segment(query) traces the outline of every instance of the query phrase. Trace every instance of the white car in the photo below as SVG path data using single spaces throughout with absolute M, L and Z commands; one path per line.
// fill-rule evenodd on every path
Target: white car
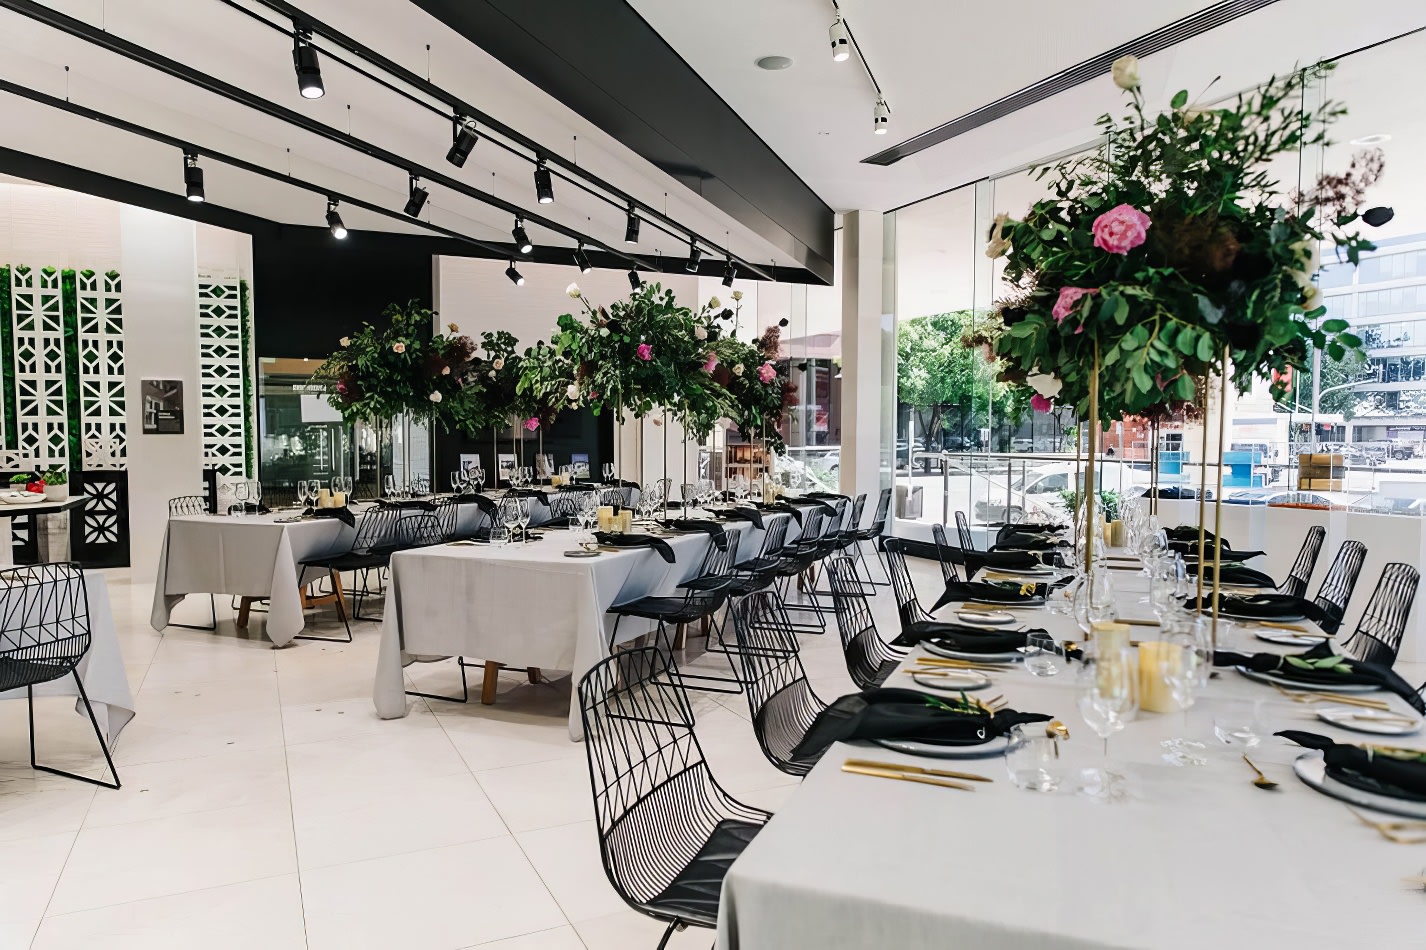
M 1060 493 L 1074 486 L 1082 486 L 1084 479 L 1083 465 L 1079 469 L 1077 482 L 1074 463 L 1054 463 L 1035 468 L 1012 480 L 1008 494 L 1004 481 L 990 479 L 986 497 L 975 502 L 974 511 L 977 520 L 988 522 L 1029 520 L 1049 520 L 1057 522 L 1068 520 L 1069 512 Z M 1120 462 L 1100 461 L 1096 466 L 1096 482 L 1100 490 L 1113 490 L 1125 496 L 1141 495 L 1150 475 Z

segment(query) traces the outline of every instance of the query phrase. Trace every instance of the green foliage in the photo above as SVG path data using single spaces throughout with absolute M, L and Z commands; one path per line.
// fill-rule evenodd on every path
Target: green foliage
M 1359 341 L 1335 322 L 1312 326 L 1324 312 L 1312 280 L 1315 247 L 1328 240 L 1353 264 L 1370 243 L 1342 229 L 1356 221 L 1356 212 L 1293 206 L 1266 170 L 1273 158 L 1324 143 L 1326 127 L 1345 112 L 1331 102 L 1304 112 L 1300 102 L 1309 74 L 1301 71 L 1240 96 L 1232 108 L 1200 109 L 1188 106 L 1187 92 L 1178 93 L 1171 112 L 1147 118 L 1139 88 L 1131 90 L 1132 102 L 1122 119 L 1100 118 L 1107 145 L 1095 155 L 1038 170 L 1039 178 L 1048 176 L 1052 196 L 1034 204 L 1022 221 L 999 217 L 992 241 L 991 255 L 1009 245 L 1004 275 L 1019 291 L 998 306 L 1003 327 L 994 340 L 994 352 L 1007 361 L 1012 377 L 1051 372 L 1064 383 L 1059 400 L 1087 416 L 1091 378 L 1098 372 L 1101 418 L 1158 414 L 1194 398 L 1195 380 L 1229 367 L 1236 389 L 1244 393 L 1255 379 L 1290 366 L 1301 369 L 1310 344 L 1339 357 L 1357 348 Z M 1150 218 L 1146 241 L 1122 254 L 1096 247 L 1093 226 L 1098 217 L 1124 204 Z M 1061 321 L 1052 312 L 1063 288 L 1088 289 Z
M 1029 410 L 1030 390 L 996 380 L 994 371 L 981 354 L 978 346 L 968 345 L 966 339 L 988 320 L 985 314 L 964 310 L 903 320 L 897 327 L 897 400 L 907 404 L 920 416 L 920 430 L 933 437 L 947 425 L 945 410 L 955 405 L 950 418 L 967 432 L 988 424 L 988 405 L 997 422 L 1017 425 Z
M 1124 500 L 1120 492 L 1112 490 L 1105 490 L 1101 489 L 1097 493 L 1099 497 L 1099 511 L 1109 521 L 1118 520 L 1123 507 Z M 1078 511 L 1081 504 L 1081 492 L 1077 489 L 1064 489 L 1057 492 L 1066 509 L 1072 512 Z
M 41 478 L 46 485 L 64 485 L 68 483 L 67 472 L 61 467 L 55 466 L 41 475 Z

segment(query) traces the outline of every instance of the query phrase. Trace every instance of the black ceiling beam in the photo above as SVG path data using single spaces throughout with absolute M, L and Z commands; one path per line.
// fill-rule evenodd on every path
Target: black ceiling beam
M 632 7 L 624 2 L 571 0 L 411 0 L 428 13 L 688 187 L 800 263 L 815 282 L 831 283 L 834 276 L 834 213 Z
M 683 241 L 694 240 L 723 258 L 733 260 L 744 270 L 768 280 L 773 278 L 759 264 L 734 254 L 727 248 L 682 224 L 650 205 L 637 199 L 555 151 L 548 148 L 491 116 L 474 105 L 387 58 L 378 52 L 306 13 L 285 0 L 255 0 L 259 4 L 292 21 L 292 29 L 273 22 L 237 0 L 218 0 L 227 6 L 289 37 L 296 29 L 307 31 L 427 97 L 423 98 L 339 55 L 313 44 L 322 54 L 395 93 L 447 119 L 456 114 L 475 120 L 488 141 L 532 163 L 542 159 L 556 178 L 621 210 L 636 208 L 648 223 L 664 233 Z M 490 136 L 491 132 L 510 140 L 532 154 L 526 155 L 518 149 Z M 435 99 L 444 105 L 450 116 L 427 100 Z
M 601 241 L 449 177 L 445 174 L 336 129 L 235 86 L 31 0 L 0 0 L 1 6 L 117 54 L 296 127 L 362 153 L 376 160 L 402 169 L 408 173 L 512 214 L 569 238 L 603 250 L 640 269 L 660 270 L 639 256 L 627 254 Z

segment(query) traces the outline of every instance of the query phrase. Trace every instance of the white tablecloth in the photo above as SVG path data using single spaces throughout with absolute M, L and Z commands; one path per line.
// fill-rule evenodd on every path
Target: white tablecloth
M 402 718 L 408 711 L 402 666 L 414 662 L 454 656 L 488 659 L 513 666 L 571 670 L 576 681 L 608 653 L 608 640 L 616 619 L 605 614 L 612 605 L 654 594 L 675 593 L 677 584 L 697 574 L 711 542 L 707 534 L 694 533 L 664 538 L 675 552 L 676 562 L 669 565 L 655 550 L 639 548 L 605 552 L 594 558 L 565 558 L 564 552 L 574 547 L 574 532 L 552 528 L 539 540 L 526 545 L 448 545 L 398 552 L 392 559 L 373 700 L 381 718 Z M 620 641 L 649 632 L 648 623 L 627 617 L 618 624 Z M 572 739 L 582 737 L 577 698 L 572 699 L 569 728 Z M 727 525 L 729 535 L 751 533 L 741 524 Z M 752 556 L 740 545 L 740 556 Z
M 278 647 L 288 644 L 305 626 L 299 588 L 303 580 L 300 562 L 349 547 L 352 530 L 337 519 L 320 519 L 278 524 L 279 513 L 238 517 L 209 515 L 182 516 L 170 518 L 159 561 L 150 626 L 159 631 L 168 625 L 172 608 L 190 593 L 216 593 L 269 599 L 266 634 Z
M 938 761 L 904 756 L 870 745 L 835 744 L 732 867 L 724 882 L 718 940 L 720 950 L 888 947 L 1088 948 L 1317 947 L 1411 946 L 1423 943 L 1426 897 L 1401 882 L 1426 866 L 1423 850 L 1390 843 L 1352 817 L 1340 802 L 1314 792 L 1294 778 L 1290 763 L 1304 750 L 1271 736 L 1249 754 L 1282 788 L 1268 793 L 1254 787 L 1239 746 L 1222 746 L 1211 735 L 1212 710 L 1226 699 L 1260 700 L 1271 731 L 1293 727 L 1356 742 L 1367 738 L 1316 721 L 1307 705 L 1295 704 L 1229 670 L 1222 671 L 1189 715 L 1143 713 L 1110 741 L 1108 755 L 1077 714 L 1074 668 L 1040 680 L 1021 670 L 996 676 L 989 695 L 1003 694 L 1015 709 L 1053 714 L 1068 725 L 1073 739 L 1063 745 L 1066 765 L 1110 768 L 1126 776 L 1128 800 L 1104 804 L 1083 796 L 1019 791 L 1008 780 L 1003 759 Z M 970 793 L 843 773 L 839 767 L 850 756 L 975 772 L 995 779 Z M 1178 768 L 1163 761 L 1160 741 L 1184 736 L 1206 743 L 1207 766 Z M 1071 638 L 1066 618 L 1031 612 L 1030 622 Z M 1121 610 L 1146 615 L 1137 593 L 1121 596 Z M 1238 633 L 1230 648 L 1273 650 Z M 915 686 L 910 677 L 895 673 L 887 685 Z M 1152 628 L 1134 627 L 1135 638 L 1156 636 Z M 1393 708 L 1409 708 L 1392 695 Z
M 92 704 L 96 718 L 112 750 L 113 744 L 135 714 L 136 707 L 126 675 L 112 614 L 105 577 L 95 572 L 85 574 L 85 580 L 91 639 L 90 648 L 76 669 Z M 78 689 L 72 675 L 34 687 L 36 696 L 78 696 Z M 0 693 L 0 700 L 26 699 L 26 690 L 22 688 Z M 87 717 L 82 701 L 76 701 L 76 712 Z

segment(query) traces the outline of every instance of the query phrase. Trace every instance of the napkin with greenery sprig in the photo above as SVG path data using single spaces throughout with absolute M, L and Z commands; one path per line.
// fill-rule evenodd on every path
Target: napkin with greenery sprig
M 1368 792 L 1426 802 L 1426 751 L 1370 745 L 1359 746 L 1335 741 L 1327 737 L 1303 731 L 1285 730 L 1275 734 L 1306 748 L 1322 751 L 1328 775 L 1336 780 Z
M 946 583 L 944 592 L 933 607 L 932 612 L 951 602 L 960 601 L 976 601 L 1031 606 L 1044 604 L 1048 586 L 1042 583 L 965 582 L 953 580 Z
M 1264 652 L 1250 655 L 1228 651 L 1215 651 L 1214 666 L 1243 666 L 1256 672 L 1271 673 L 1329 691 L 1332 687 L 1346 685 L 1373 685 L 1397 694 L 1420 712 L 1426 712 L 1426 702 L 1413 687 L 1388 667 L 1355 659 L 1334 653 L 1330 643 L 1325 641 L 1302 653 L 1282 655 Z

